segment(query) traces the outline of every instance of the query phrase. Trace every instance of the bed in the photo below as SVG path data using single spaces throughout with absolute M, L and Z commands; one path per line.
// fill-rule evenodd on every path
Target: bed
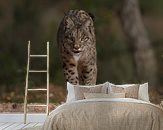
M 144 100 L 148 100 L 148 95 L 146 94 L 141 95 L 142 92 L 140 92 L 140 84 L 137 90 L 134 85 L 134 90 L 128 87 L 124 86 L 115 86 L 111 83 L 112 87 L 105 83 L 106 84 L 92 87 L 89 86 L 85 87 L 81 86 L 82 90 L 72 89 L 72 86 L 68 88 L 68 93 L 67 102 L 61 105 L 53 111 L 51 112 L 49 116 L 46 120 L 43 126 L 42 130 L 163 130 L 163 109 L 147 101 L 140 100 L 139 98 L 144 98 Z M 118 91 L 120 93 L 117 95 L 111 94 L 108 99 L 107 95 L 112 91 Z M 123 93 L 120 94 L 121 90 L 125 91 L 125 97 L 123 97 Z M 141 90 L 147 92 L 144 86 Z M 138 95 L 135 97 L 136 95 L 132 93 L 133 91 Z M 119 88 L 116 90 L 115 87 Z M 80 94 L 75 92 L 80 92 Z M 94 92 L 93 96 L 91 95 Z M 99 94 L 99 90 L 101 94 Z M 91 94 L 89 95 L 90 91 Z

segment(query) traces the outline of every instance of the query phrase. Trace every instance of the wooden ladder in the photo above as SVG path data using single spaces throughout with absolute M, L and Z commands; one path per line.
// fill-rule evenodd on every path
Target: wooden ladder
M 25 91 L 24 106 L 24 124 L 26 124 L 27 116 L 27 107 L 30 106 L 28 107 L 33 106 L 42 107 L 46 107 L 46 114 L 49 115 L 49 42 L 47 42 L 47 54 L 45 55 L 31 55 L 30 48 L 30 41 L 28 41 L 28 56 L 27 65 L 26 80 Z M 47 86 L 46 90 L 45 88 L 41 88 L 29 89 L 28 86 L 29 77 L 29 73 L 47 73 Z M 47 93 L 47 97 L 46 104 L 44 105 L 31 105 L 29 104 L 28 106 L 27 101 L 28 91 L 46 91 Z M 29 68 L 30 64 L 29 66 L 30 62 L 30 58 L 47 58 L 47 69 L 45 70 L 30 70 Z

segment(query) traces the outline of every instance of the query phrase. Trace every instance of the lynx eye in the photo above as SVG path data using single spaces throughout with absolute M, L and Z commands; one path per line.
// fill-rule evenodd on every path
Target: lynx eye
M 67 38 L 68 42 L 73 43 L 74 41 L 74 39 L 73 38 L 69 38 L 68 40 Z
M 87 37 L 86 36 L 85 41 L 88 41 L 89 39 L 89 37 Z
M 85 37 L 81 39 L 81 42 L 85 42 L 89 40 L 89 38 L 87 37 Z
M 64 37 L 68 40 L 67 41 L 71 43 L 74 42 L 74 37 L 68 35 Z

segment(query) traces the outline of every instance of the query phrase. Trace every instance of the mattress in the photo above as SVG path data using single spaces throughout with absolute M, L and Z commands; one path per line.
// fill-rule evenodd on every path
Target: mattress
M 42 128 L 44 130 L 163 130 L 163 109 L 153 104 L 145 102 L 140 100 L 128 98 L 97 98 L 93 99 L 85 99 L 63 104 L 51 112 L 47 119 L 46 120 Z

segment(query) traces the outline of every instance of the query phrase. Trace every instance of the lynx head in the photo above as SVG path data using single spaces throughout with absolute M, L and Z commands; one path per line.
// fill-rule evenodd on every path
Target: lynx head
M 66 15 L 64 18 L 64 37 L 64 41 L 63 43 L 66 48 L 69 52 L 73 53 L 73 55 L 79 55 L 82 51 L 83 53 L 85 49 L 92 44 L 95 44 L 95 37 L 93 24 L 93 20 L 89 14 L 82 10 L 70 10 Z

